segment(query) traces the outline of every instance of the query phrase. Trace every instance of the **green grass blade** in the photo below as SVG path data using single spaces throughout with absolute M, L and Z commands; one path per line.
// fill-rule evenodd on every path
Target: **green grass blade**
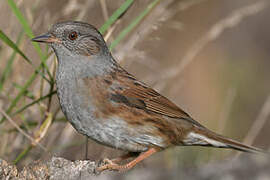
M 19 125 L 19 127 L 23 130 L 25 130 L 29 132 L 32 128 L 35 128 L 38 124 L 38 122 L 28 121 L 24 121 L 24 123 Z M 19 131 L 15 128 L 11 128 L 3 131 L 9 133 L 17 132 Z
M 24 157 L 25 157 L 26 154 L 29 154 L 27 153 L 31 151 L 29 150 L 31 150 L 33 146 L 32 145 L 28 145 L 28 147 L 21 152 L 16 158 L 13 162 L 15 165 Z
M 101 34 L 104 34 L 109 27 L 125 12 L 126 12 L 127 9 L 131 6 L 134 1 L 135 0 L 126 0 L 110 17 L 102 26 L 99 30 Z
M 48 94 L 44 96 L 43 96 L 36 100 L 26 105 L 20 109 L 18 110 L 14 113 L 11 115 L 13 116 L 19 113 L 20 113 L 31 106 L 38 103 L 43 100 L 52 96 L 57 93 L 55 92 L 57 91 L 53 91 Z
M 40 71 L 42 67 L 42 62 L 39 66 L 27 81 L 22 87 L 21 89 L 17 95 L 12 101 L 6 112 L 7 114 L 11 113 L 13 109 L 17 104 L 18 102 L 21 98 L 22 97 L 27 93 L 27 90 L 30 86 L 37 76 L 38 72 Z M 0 120 L 0 124 L 3 123 L 6 118 L 4 117 Z
M 28 37 L 32 39 L 34 36 L 32 31 L 27 21 L 24 17 L 23 15 L 16 5 L 13 0 L 7 0 L 8 5 L 9 5 L 12 10 L 14 14 L 15 15 L 22 26 L 24 30 Z M 38 43 L 34 42 L 32 42 L 33 45 L 41 60 L 43 64 L 43 66 L 46 70 L 50 78 L 51 81 L 53 78 L 51 74 L 47 65 L 46 64 L 47 56 L 44 55 Z
M 34 80 L 37 74 L 41 68 L 43 66 L 40 66 L 25 84 L 21 89 L 17 96 L 14 98 L 6 112 L 9 113 L 11 113 L 13 109 L 16 105 L 22 96 L 26 93 L 28 88 Z M 126 11 L 128 7 L 132 4 L 133 0 L 127 0 L 121 7 L 116 10 L 116 11 L 109 19 L 101 28 L 101 29 L 104 33 L 114 21 Z M 22 24 L 27 35 L 31 38 L 33 37 L 33 34 L 29 26 L 21 13 L 14 2 L 12 1 L 14 0 L 7 0 L 10 6 L 14 13 L 21 23 Z M 34 104 L 36 102 L 32 102 L 34 103 L 30 105 L 19 110 L 20 112 L 24 110 Z M 6 119 L 4 118 L 3 117 L 0 121 L 0 124 Z M 18 112 L 19 111 L 15 112 L 17 114 Z
M 23 27 L 24 30 L 28 37 L 33 38 L 34 36 L 30 27 L 28 24 L 27 20 L 25 19 L 23 15 L 20 11 L 16 5 L 13 0 L 7 0 L 8 4 L 12 10 L 14 14 L 17 18 L 19 22 L 20 22 Z
M 14 50 L 7 62 L 6 67 L 5 67 L 0 80 L 0 92 L 2 91 L 5 83 L 5 81 L 9 75 L 11 71 L 13 63 L 15 59 L 17 53 L 18 52 Z M 16 42 L 17 46 L 19 45 L 22 39 L 23 35 L 22 30 L 19 34 L 19 35 Z
M 151 10 L 160 0 L 155 0 L 147 6 L 146 9 L 137 16 L 124 30 L 122 30 L 116 38 L 111 44 L 109 48 L 111 50 L 117 45 L 118 45 L 121 40 L 135 27 L 136 27 L 137 23 L 138 25 L 139 23 Z
M 27 90 L 25 96 L 28 97 L 28 98 L 33 100 L 35 98 L 33 93 L 32 92 Z M 13 86 L 17 89 L 21 90 L 22 88 L 22 86 L 16 83 L 13 83 Z
M 0 31 L 0 39 L 4 42 L 16 52 L 22 56 L 29 64 L 33 64 L 32 63 L 27 57 L 18 47 L 12 40 L 11 41 L 7 35 L 5 35 L 5 34 L 1 29 Z M 22 36 L 21 34 L 20 36 Z
M 1 39 L 10 47 L 14 50 L 14 51 L 11 56 L 9 60 L 8 59 L 8 63 L 4 73 L 9 73 L 10 71 L 11 66 L 13 62 L 13 60 L 15 57 L 16 53 L 19 53 L 29 64 L 33 66 L 32 62 L 30 61 L 18 47 L 18 46 L 9 39 L 8 36 L 6 36 L 0 29 L 0 39 Z M 52 80 L 48 80 L 42 72 L 38 72 L 44 79 L 50 83 L 52 83 Z M 3 87 L 1 87 L 3 85 L 1 84 L 0 86 L 0 91 L 1 91 Z M 2 76 L 1 81 L 1 83 L 2 83 L 3 78 L 7 78 Z M 21 32 L 19 36 L 21 36 L 21 38 L 23 34 Z
M 136 17 L 135 20 L 130 23 L 127 28 L 124 29 L 113 42 L 110 47 L 110 49 L 113 49 L 128 33 L 144 18 L 159 1 L 160 0 L 155 0 L 147 6 L 147 8 Z M 34 80 L 37 73 L 36 71 L 25 84 L 22 88 L 21 90 L 15 98 L 11 103 L 11 104 L 7 110 L 7 113 L 10 113 L 16 105 L 19 100 L 27 91 L 27 89 L 31 84 Z M 39 71 L 41 67 L 42 69 L 42 64 L 41 64 L 38 69 Z M 4 117 L 0 122 L 0 124 L 4 121 Z M 8 0 L 6 1 L 11 1 L 14 3 L 12 0 Z M 107 29 L 105 27 L 103 31 L 104 31 Z M 106 27 L 108 25 L 104 26 Z

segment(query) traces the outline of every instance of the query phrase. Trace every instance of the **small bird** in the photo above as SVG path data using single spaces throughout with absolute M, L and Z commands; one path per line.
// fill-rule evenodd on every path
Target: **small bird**
M 36 42 L 49 43 L 57 56 L 58 62 L 56 77 L 57 94 L 59 99 L 61 108 L 67 119 L 78 132 L 97 142 L 114 148 L 123 150 L 129 152 L 125 155 L 111 160 L 105 159 L 104 164 L 97 168 L 98 171 L 109 170 L 128 170 L 144 159 L 157 152 L 175 146 L 207 146 L 221 148 L 228 148 L 251 153 L 265 153 L 260 149 L 246 145 L 225 137 L 211 131 L 196 121 L 189 115 L 168 99 L 138 80 L 119 65 L 112 56 L 102 36 L 94 26 L 83 22 L 72 21 L 58 23 L 52 26 L 48 33 L 31 39 Z M 126 160 L 131 157 L 135 158 L 126 164 L 121 164 L 121 161 Z

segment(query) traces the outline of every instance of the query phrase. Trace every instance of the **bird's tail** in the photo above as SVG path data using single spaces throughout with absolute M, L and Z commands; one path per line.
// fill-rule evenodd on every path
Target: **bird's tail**
M 209 146 L 220 148 L 227 148 L 234 149 L 240 151 L 252 153 L 263 154 L 269 156 L 270 156 L 270 154 L 267 152 L 261 149 L 254 147 L 246 145 L 226 137 L 222 136 L 211 131 L 203 128 L 197 128 L 193 131 L 189 132 L 186 138 L 185 139 L 184 144 L 189 145 Z

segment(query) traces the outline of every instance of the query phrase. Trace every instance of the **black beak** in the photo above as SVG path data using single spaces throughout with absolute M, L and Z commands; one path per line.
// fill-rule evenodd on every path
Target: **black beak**
M 41 35 L 36 37 L 32 39 L 32 41 L 44 43 L 61 43 L 61 40 L 52 35 L 48 33 L 47 34 Z

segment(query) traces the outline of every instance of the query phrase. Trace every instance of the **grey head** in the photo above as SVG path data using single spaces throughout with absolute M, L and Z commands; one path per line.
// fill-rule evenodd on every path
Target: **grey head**
M 93 26 L 87 23 L 76 21 L 67 21 L 65 22 L 61 22 L 53 25 L 49 31 L 49 32 L 43 35 L 33 38 L 32 41 L 44 43 L 49 43 L 53 49 L 57 57 L 60 66 L 73 66 L 73 70 L 75 65 L 78 72 L 82 71 L 87 73 L 84 74 L 93 73 L 96 71 L 97 74 L 103 72 L 112 68 L 116 63 L 112 57 L 106 44 L 102 36 L 97 29 Z
M 52 47 L 57 55 L 63 54 L 66 56 L 96 56 L 111 55 L 104 40 L 102 36 L 97 29 L 93 26 L 87 23 L 76 21 L 67 21 L 65 22 L 61 22 L 53 25 L 49 32 L 43 35 L 33 38 L 32 41 L 40 42 L 45 43 L 49 43 Z

